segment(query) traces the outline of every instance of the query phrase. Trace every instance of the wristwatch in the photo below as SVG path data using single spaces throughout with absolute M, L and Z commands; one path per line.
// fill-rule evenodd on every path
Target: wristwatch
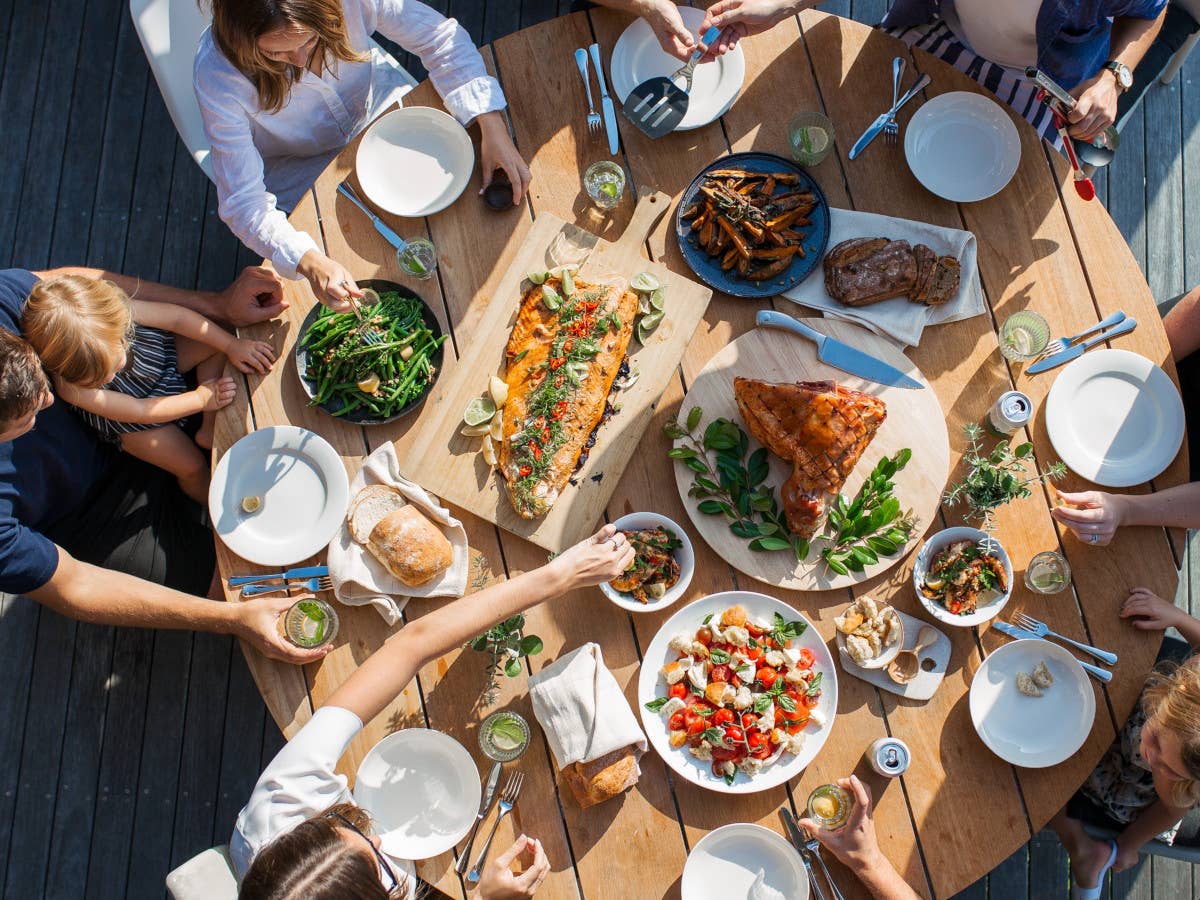
M 1133 81 L 1133 77 L 1132 70 L 1126 65 L 1116 60 L 1111 60 L 1105 64 L 1103 68 L 1112 72 L 1116 80 L 1117 85 L 1121 88 L 1122 92 L 1126 92 L 1132 87 Z

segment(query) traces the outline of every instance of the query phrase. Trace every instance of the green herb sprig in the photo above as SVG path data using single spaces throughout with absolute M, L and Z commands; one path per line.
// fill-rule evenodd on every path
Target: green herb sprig
M 892 556 L 906 545 L 915 527 L 915 518 L 910 510 L 902 515 L 899 500 L 893 495 L 895 475 L 906 466 L 912 455 L 911 449 L 904 448 L 892 456 L 878 461 L 852 502 L 841 493 L 830 506 L 828 514 L 829 545 L 822 549 L 822 558 L 830 569 L 840 575 L 862 571 L 866 566 L 878 563 L 880 556 Z
M 1030 497 L 1033 485 L 1060 479 L 1066 475 L 1066 466 L 1060 461 L 1039 472 L 1033 460 L 1033 444 L 1026 442 L 1013 447 L 1008 440 L 1001 440 L 990 453 L 986 453 L 983 444 L 983 428 L 973 423 L 964 428 L 968 444 L 964 455 L 967 471 L 963 479 L 950 485 L 944 497 L 944 502 L 951 506 L 965 502 L 967 506 L 967 518 L 979 521 L 983 530 L 990 533 L 994 527 L 994 516 L 997 509 L 1013 500 Z M 1034 465 L 1033 475 L 1029 475 L 1029 463 Z
M 490 660 L 485 667 L 486 686 L 481 697 L 481 706 L 491 706 L 497 701 L 500 686 L 499 677 L 501 673 L 511 678 L 517 677 L 524 671 L 520 661 L 524 658 L 539 654 L 543 648 L 543 640 L 535 635 L 523 635 L 525 620 L 523 615 L 518 614 L 493 627 L 472 640 L 468 645 L 472 650 L 490 655 Z

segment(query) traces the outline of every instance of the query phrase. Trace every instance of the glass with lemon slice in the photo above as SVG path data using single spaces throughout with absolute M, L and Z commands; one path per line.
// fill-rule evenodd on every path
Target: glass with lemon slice
M 282 619 L 281 630 L 285 637 L 297 647 L 308 649 L 320 647 L 333 641 L 338 631 L 339 621 L 337 614 L 329 604 L 316 598 L 300 599 L 290 607 Z
M 1071 572 L 1068 562 L 1062 555 L 1055 551 L 1044 551 L 1034 556 L 1027 566 L 1024 577 L 1025 584 L 1032 591 L 1042 594 L 1054 594 L 1062 591 L 1070 584 Z
M 825 830 L 836 830 L 846 825 L 854 806 L 854 799 L 848 791 L 836 784 L 826 784 L 815 788 L 809 797 L 807 807 L 807 816 Z
M 530 741 L 530 729 L 524 718 L 515 712 L 507 711 L 499 711 L 488 716 L 480 726 L 479 739 L 481 748 L 488 757 L 497 762 L 509 762 L 523 754 Z
M 802 112 L 793 118 L 789 126 L 789 141 L 793 158 L 799 165 L 807 167 L 814 166 L 822 162 L 832 149 L 834 141 L 834 132 L 832 122 L 823 114 L 816 112 Z

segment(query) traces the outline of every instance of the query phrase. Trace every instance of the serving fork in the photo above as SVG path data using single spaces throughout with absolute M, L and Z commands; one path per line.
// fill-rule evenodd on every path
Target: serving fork
M 1065 350 L 1076 341 L 1124 321 L 1127 317 L 1124 311 L 1118 310 L 1096 324 L 1068 337 L 1059 337 L 1049 342 L 1038 358 L 1045 358 Z
M 332 578 L 328 576 L 320 576 L 279 585 L 269 584 L 250 584 L 243 587 L 241 591 L 242 598 L 292 590 L 304 590 L 316 592 L 333 590 Z
M 587 117 L 587 126 L 590 134 L 594 135 L 599 133 L 601 126 L 601 118 L 595 108 L 590 85 L 590 79 L 588 69 L 588 54 L 582 47 L 575 50 L 575 59 L 584 83 L 589 110 Z
M 1042 638 L 1049 636 L 1056 638 L 1084 652 L 1109 665 L 1115 665 L 1118 659 L 1117 655 L 1079 642 L 1050 630 L 1046 624 L 1018 611 L 1013 618 L 1013 624 L 1025 629 Z
M 500 822 L 513 809 L 521 791 L 524 779 L 523 773 L 517 772 L 512 775 L 506 783 L 503 793 L 498 806 L 499 812 L 486 841 L 475 863 L 467 875 L 467 879 L 472 885 L 479 882 L 481 875 L 481 871 Z
M 887 122 L 884 126 L 883 131 L 886 143 L 891 146 L 897 145 L 899 129 L 895 112 L 898 103 L 900 86 L 906 66 L 906 60 L 900 56 L 893 59 L 893 98 L 892 111 Z

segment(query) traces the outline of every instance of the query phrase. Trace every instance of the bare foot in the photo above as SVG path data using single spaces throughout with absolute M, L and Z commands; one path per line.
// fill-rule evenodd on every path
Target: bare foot
M 1076 883 L 1083 888 L 1092 888 L 1098 885 L 1100 871 L 1108 860 L 1111 850 L 1110 842 L 1093 839 L 1089 836 L 1080 837 L 1078 844 L 1070 854 L 1070 862 Z
M 214 442 L 215 420 L 215 416 L 210 412 L 204 412 L 201 425 L 195 435 L 194 440 L 198 447 L 207 450 L 211 450 Z

